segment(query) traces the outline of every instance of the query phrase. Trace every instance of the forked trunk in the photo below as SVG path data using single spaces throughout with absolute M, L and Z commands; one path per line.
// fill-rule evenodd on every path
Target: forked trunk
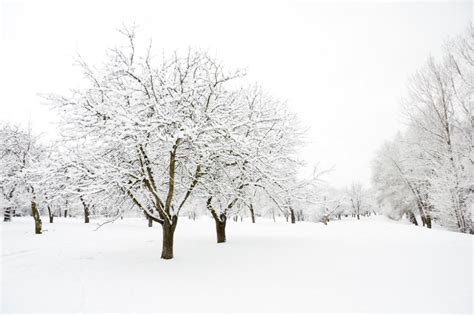
M 213 208 L 211 203 L 212 199 L 212 196 L 207 199 L 206 205 L 208 209 L 211 213 L 215 221 L 216 227 L 217 243 L 222 243 L 226 242 L 225 228 L 227 219 L 226 212 L 222 213 L 218 215 L 214 208 Z M 227 207 L 227 209 L 230 209 L 233 205 L 234 202 Z
M 162 251 L 161 258 L 164 259 L 172 259 L 173 257 L 173 247 L 174 233 L 177 223 L 178 217 L 173 215 L 171 224 L 168 220 L 164 220 L 163 225 L 162 223 L 163 236 Z

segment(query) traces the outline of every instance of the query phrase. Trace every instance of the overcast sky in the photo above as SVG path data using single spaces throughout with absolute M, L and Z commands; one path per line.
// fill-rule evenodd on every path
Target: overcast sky
M 370 161 L 376 149 L 402 127 L 399 103 L 410 75 L 425 62 L 430 53 L 436 56 L 440 52 L 443 41 L 466 30 L 472 18 L 472 1 L 379 3 L 373 2 L 269 1 L 90 1 L 15 1 L 1 0 L 1 59 L 0 120 L 26 124 L 30 121 L 34 130 L 54 137 L 54 113 L 42 105 L 37 93 L 64 92 L 79 85 L 81 74 L 78 68 L 73 66 L 73 58 L 78 51 L 90 63 L 100 62 L 106 48 L 116 45 L 118 36 L 116 29 L 123 23 L 135 22 L 140 26 L 138 40 L 144 43 L 151 37 L 157 52 L 197 46 L 208 50 L 229 66 L 247 69 L 249 81 L 257 81 L 276 96 L 287 101 L 289 106 L 300 115 L 303 124 L 309 128 L 310 143 L 304 148 L 303 156 L 311 165 L 319 161 L 323 167 L 335 166 L 335 170 L 326 179 L 335 186 L 344 187 L 354 181 L 370 182 Z

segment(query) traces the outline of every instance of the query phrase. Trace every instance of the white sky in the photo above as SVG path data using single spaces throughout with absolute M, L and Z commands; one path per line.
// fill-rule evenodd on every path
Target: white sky
M 433 3 L 423 2 L 378 3 L 374 2 L 255 1 L 55 1 L 15 1 L 1 0 L 0 91 L 0 120 L 26 124 L 30 121 L 34 130 L 55 136 L 54 114 L 42 105 L 37 93 L 64 92 L 78 86 L 81 76 L 79 69 L 72 66 L 74 55 L 78 52 L 92 64 L 103 58 L 105 48 L 115 45 L 118 37 L 116 30 L 124 22 L 129 23 L 134 21 L 140 26 L 139 39 L 145 44 L 151 36 L 156 52 L 196 46 L 207 49 L 229 66 L 247 68 L 249 80 L 259 82 L 276 96 L 287 101 L 290 107 L 299 114 L 304 124 L 310 128 L 309 135 L 313 142 L 304 149 L 303 157 L 310 163 L 320 162 L 323 167 L 335 166 L 335 170 L 326 179 L 335 186 L 344 187 L 353 181 L 370 182 L 370 160 L 381 143 L 396 133 L 402 122 L 398 104 L 410 75 L 425 62 L 429 54 L 438 54 L 445 39 L 456 35 L 466 29 L 472 18 L 472 5 L 470 1 Z

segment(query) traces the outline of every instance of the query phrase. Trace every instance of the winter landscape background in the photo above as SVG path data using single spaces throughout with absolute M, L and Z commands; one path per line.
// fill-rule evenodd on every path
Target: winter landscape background
M 2 26 L 0 120 L 1 300 L 0 313 L 133 313 L 190 312 L 473 313 L 472 282 L 474 162 L 473 153 L 474 34 L 471 1 L 439 2 L 204 1 L 121 1 L 113 2 L 1 1 Z

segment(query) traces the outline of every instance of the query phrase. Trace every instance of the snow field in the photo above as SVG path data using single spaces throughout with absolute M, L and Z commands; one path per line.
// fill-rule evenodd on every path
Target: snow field
M 286 222 L 275 222 L 258 218 L 257 223 L 228 221 L 226 244 L 215 243 L 214 222 L 209 218 L 200 218 L 196 222 L 181 217 L 175 235 L 175 258 L 169 261 L 160 259 L 161 245 L 161 230 L 159 226 L 148 228 L 144 219 L 126 218 L 104 226 L 95 232 L 96 223 L 84 224 L 78 219 L 56 218 L 55 224 L 43 223 L 45 231 L 42 235 L 33 235 L 33 218 L 14 218 L 13 222 L 0 224 L 2 237 L 1 264 L 1 313 L 33 312 L 37 313 L 106 312 L 344 312 L 416 312 L 472 313 L 472 236 L 440 230 L 429 230 L 413 226 L 395 223 L 378 216 L 359 221 L 353 220 L 334 221 L 327 225 L 305 222 L 292 225 Z

